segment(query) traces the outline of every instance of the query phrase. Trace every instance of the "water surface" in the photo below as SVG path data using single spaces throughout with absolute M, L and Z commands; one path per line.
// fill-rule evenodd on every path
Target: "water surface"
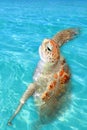
M 28 101 L 14 121 L 13 126 L 9 127 L 7 126 L 7 122 L 12 113 L 15 109 L 21 96 L 26 89 L 29 83 L 33 81 L 32 77 L 37 64 L 39 60 L 38 48 L 44 38 L 49 38 L 53 36 L 56 32 L 70 27 L 81 27 L 81 33 L 75 40 L 71 41 L 62 47 L 61 50 L 62 53 L 65 57 L 70 67 L 72 75 L 70 87 L 71 87 L 71 91 L 68 96 L 68 100 L 70 97 L 70 102 L 68 102 L 68 107 L 66 104 L 65 110 L 61 110 L 62 114 L 58 117 L 52 122 L 48 124 L 46 124 L 39 129 L 44 130 L 83 130 L 87 130 L 87 73 L 86 75 L 87 69 L 87 12 L 87 0 L 84 1 L 78 0 L 77 1 L 73 0 L 67 1 L 69 0 L 32 0 L 14 0 L 16 1 L 10 0 L 1 0 L 0 3 L 0 129 L 3 130 L 32 130 L 32 126 L 38 118 L 38 114 L 36 110 L 34 102 L 32 96 Z

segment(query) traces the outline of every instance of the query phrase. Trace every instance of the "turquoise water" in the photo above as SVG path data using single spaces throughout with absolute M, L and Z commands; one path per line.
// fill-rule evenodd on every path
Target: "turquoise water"
M 44 38 L 51 37 L 58 31 L 71 27 L 81 27 L 81 32 L 79 36 L 62 47 L 61 50 L 62 53 L 66 58 L 71 70 L 72 76 L 70 86 L 71 90 L 68 96 L 68 100 L 67 101 L 68 105 L 62 110 L 60 116 L 57 116 L 54 121 L 47 124 L 42 125 L 39 130 L 87 130 L 87 73 L 86 75 L 87 69 L 87 0 L 81 1 L 83 0 L 76 0 L 78 1 L 72 0 L 31 0 L 19 0 L 14 2 L 14 0 L 1 0 L 0 3 L 0 130 L 33 130 L 31 126 L 34 126 L 34 122 L 38 120 L 38 113 L 35 106 L 32 96 L 26 103 L 22 110 L 13 122 L 13 126 L 7 126 L 7 122 L 9 118 L 15 109 L 18 104 L 20 98 L 23 93 L 26 89 L 28 84 L 33 81 L 32 77 L 37 64 L 39 60 L 38 48 Z

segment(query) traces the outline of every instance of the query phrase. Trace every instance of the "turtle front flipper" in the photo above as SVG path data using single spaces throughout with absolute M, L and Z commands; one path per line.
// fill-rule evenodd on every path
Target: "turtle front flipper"
M 59 32 L 55 35 L 54 35 L 52 39 L 56 42 L 59 46 L 60 47 L 65 43 L 70 40 L 74 38 L 74 36 L 78 34 L 79 32 L 79 28 L 69 28 L 71 29 L 67 29 Z
M 34 83 L 30 84 L 28 88 L 25 92 L 20 100 L 20 102 L 16 110 L 9 120 L 8 123 L 8 125 L 12 125 L 12 121 L 20 111 L 23 106 L 28 98 L 31 96 L 32 96 L 36 89 L 36 85 L 37 84 Z

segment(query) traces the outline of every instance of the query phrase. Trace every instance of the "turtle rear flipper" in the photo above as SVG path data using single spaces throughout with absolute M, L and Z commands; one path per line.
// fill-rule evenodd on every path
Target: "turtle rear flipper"
M 60 47 L 65 43 L 74 38 L 79 32 L 79 28 L 69 28 L 71 29 L 67 29 L 59 32 L 55 35 L 54 35 L 52 39 L 56 42 L 59 46 Z

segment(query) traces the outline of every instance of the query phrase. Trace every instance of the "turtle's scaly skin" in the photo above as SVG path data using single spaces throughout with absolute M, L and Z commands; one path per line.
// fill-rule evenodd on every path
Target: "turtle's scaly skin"
M 70 74 L 68 66 L 65 60 L 60 54 L 60 46 L 62 46 L 67 40 L 71 40 L 77 33 L 77 29 L 66 29 L 68 30 L 64 30 L 57 34 L 51 39 L 46 39 L 44 40 L 39 48 L 39 52 L 41 60 L 39 62 L 35 72 L 34 77 L 33 75 L 34 82 L 30 84 L 28 88 L 25 92 L 20 100 L 20 103 L 14 114 L 10 119 L 8 122 L 8 124 L 11 124 L 11 122 L 21 109 L 23 105 L 28 98 L 34 94 L 34 97 L 37 105 L 40 110 L 41 110 L 45 109 L 43 110 L 47 111 L 47 114 L 53 111 L 55 106 L 56 105 L 58 101 L 58 97 L 64 93 L 65 93 L 66 87 L 66 85 L 70 78 Z M 42 107 L 45 106 L 47 107 Z

